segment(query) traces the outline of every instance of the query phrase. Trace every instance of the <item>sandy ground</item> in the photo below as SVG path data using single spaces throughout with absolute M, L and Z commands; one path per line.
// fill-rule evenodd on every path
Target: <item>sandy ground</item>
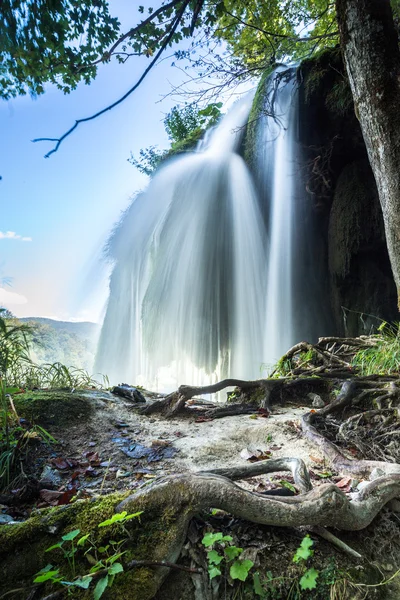
M 83 486 L 96 493 L 101 485 L 103 493 L 118 488 L 137 487 L 144 475 L 148 477 L 165 473 L 211 470 L 217 468 L 245 465 L 249 462 L 241 453 L 270 453 L 270 458 L 291 457 L 302 458 L 308 466 L 317 467 L 310 457 L 322 458 L 320 452 L 302 436 L 299 425 L 300 416 L 310 409 L 294 407 L 280 407 L 267 418 L 246 415 L 226 417 L 204 422 L 197 422 L 193 416 L 184 416 L 168 420 L 158 417 L 149 417 L 138 414 L 130 404 L 107 393 L 91 394 L 90 402 L 95 402 L 95 410 L 89 420 L 76 423 L 68 429 L 54 427 L 52 433 L 61 442 L 62 454 L 80 459 L 88 451 L 97 452 L 102 462 L 109 464 L 99 469 L 98 477 L 82 482 Z M 122 451 L 133 447 L 138 444 L 148 447 L 167 446 L 177 451 L 172 458 L 164 458 L 156 462 L 148 461 L 146 457 L 137 459 L 128 456 Z M 266 483 L 273 475 L 256 478 Z

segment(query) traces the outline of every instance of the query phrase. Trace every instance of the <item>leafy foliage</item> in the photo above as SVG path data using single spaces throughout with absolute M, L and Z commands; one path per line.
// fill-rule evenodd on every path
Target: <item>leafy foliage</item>
M 2 5 L 2 18 L 0 22 L 0 36 L 2 40 L 0 82 L 0 95 L 6 99 L 29 92 L 35 95 L 43 93 L 47 82 L 54 84 L 66 93 L 73 91 L 81 80 L 88 83 L 96 77 L 98 66 L 108 62 L 113 58 L 123 63 L 134 55 L 152 59 L 159 50 L 198 35 L 190 49 L 179 49 L 175 54 L 176 58 L 195 62 L 205 72 L 216 67 L 222 78 L 229 77 L 232 72 L 242 78 L 242 68 L 254 70 L 285 58 L 303 56 L 315 50 L 337 43 L 334 3 L 328 3 L 324 0 L 295 0 L 260 2 L 253 0 L 173 0 L 160 2 L 156 8 L 139 6 L 129 31 L 122 31 L 119 19 L 111 14 L 110 3 L 106 0 L 54 0 L 50 3 L 46 0 L 3 0 Z M 202 47 L 206 48 L 205 57 L 214 51 L 209 42 L 225 41 L 233 55 L 213 56 L 210 61 L 192 55 Z
M 0 75 L 0 97 L 7 99 L 29 92 L 33 95 L 42 94 L 45 90 L 44 85 L 48 82 L 53 83 L 66 94 L 75 88 L 80 80 L 89 83 L 97 74 L 97 66 L 88 66 L 104 54 L 107 48 L 117 37 L 120 24 L 117 18 L 111 17 L 107 0 L 84 0 L 77 2 L 70 0 L 24 0 L 5 0 L 2 4 L 2 17 L 0 21 L 0 37 L 2 41 Z
M 210 580 L 222 574 L 219 565 L 224 564 L 229 565 L 229 574 L 232 580 L 246 581 L 249 573 L 254 564 L 251 560 L 245 559 L 240 559 L 243 549 L 231 544 L 234 539 L 230 536 L 224 535 L 220 532 L 210 532 L 205 535 L 202 540 L 202 544 L 208 549 L 207 554 L 207 558 L 209 565 L 208 571 Z M 212 548 L 216 544 L 216 549 Z
M 119 561 L 126 552 L 121 549 L 127 541 L 129 534 L 124 525 L 127 521 L 138 518 L 143 512 L 131 514 L 124 512 L 115 514 L 109 519 L 98 524 L 98 527 L 106 528 L 116 526 L 118 530 L 113 529 L 113 534 L 117 532 L 117 537 L 126 536 L 117 541 L 110 539 L 106 546 L 100 546 L 95 542 L 93 532 L 88 533 L 78 538 L 81 532 L 79 528 L 63 535 L 60 541 L 45 550 L 47 552 L 59 551 L 66 562 L 68 569 L 68 576 L 71 581 L 66 580 L 61 574 L 61 568 L 55 569 L 50 563 L 35 575 L 34 583 L 41 583 L 48 582 L 52 584 L 59 584 L 69 589 L 76 587 L 86 590 L 93 586 L 93 600 L 99 600 L 107 588 L 112 586 L 115 576 L 124 572 L 124 565 Z M 77 558 L 81 558 L 91 556 L 90 562 L 92 565 L 88 573 L 78 574 Z
M 293 558 L 293 562 L 299 562 L 302 560 L 306 560 L 313 555 L 313 550 L 311 549 L 313 545 L 313 541 L 311 539 L 309 535 L 306 535 L 303 539 Z
M 221 111 L 222 103 L 210 103 L 206 108 L 201 109 L 197 108 L 193 105 L 186 105 L 182 107 L 176 106 L 168 113 L 164 120 L 165 129 L 171 142 L 171 146 L 169 150 L 158 150 L 156 146 L 152 146 L 139 150 L 139 158 L 135 158 L 132 154 L 128 160 L 134 166 L 141 172 L 146 175 L 151 175 L 164 160 L 174 155 L 193 149 L 199 139 L 203 136 L 205 129 L 214 125 L 221 116 Z

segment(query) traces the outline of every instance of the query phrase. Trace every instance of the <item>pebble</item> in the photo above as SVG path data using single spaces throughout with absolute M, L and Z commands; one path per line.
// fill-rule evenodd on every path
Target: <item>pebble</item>
M 14 521 L 13 519 L 10 515 L 4 514 L 0 514 L 0 525 L 5 524 L 11 523 Z
M 325 404 L 321 397 L 318 394 L 310 392 L 307 395 L 310 400 L 312 400 L 312 407 L 315 408 L 321 408 L 325 407 Z

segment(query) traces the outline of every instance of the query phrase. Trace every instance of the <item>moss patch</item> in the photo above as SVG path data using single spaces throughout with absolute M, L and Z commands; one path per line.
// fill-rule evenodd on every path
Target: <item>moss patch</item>
M 353 101 L 350 87 L 343 63 L 340 49 L 339 47 L 324 50 L 308 59 L 306 59 L 302 62 L 299 70 L 304 92 L 305 100 L 307 104 L 311 104 L 316 101 L 320 102 L 320 98 L 325 98 L 325 106 L 329 112 L 342 116 L 348 113 L 353 108 Z
M 71 392 L 64 390 L 53 390 L 49 391 L 32 391 L 22 394 L 14 396 L 14 402 L 19 415 L 34 423 L 38 423 L 46 427 L 53 424 L 62 425 L 89 418 L 94 411 L 94 405 L 90 398 L 78 392 Z
M 80 529 L 80 537 L 89 533 L 92 542 L 97 547 L 108 544 L 110 540 L 125 540 L 121 548 L 125 553 L 121 562 L 127 564 L 131 559 L 156 561 L 167 559 L 182 531 L 186 531 L 182 524 L 187 517 L 187 512 L 180 507 L 171 506 L 168 498 L 158 506 L 149 505 L 146 496 L 133 497 L 125 508 L 137 512 L 143 509 L 144 513 L 140 518 L 128 521 L 123 528 L 117 523 L 108 527 L 99 528 L 98 524 L 114 514 L 122 501 L 129 497 L 129 492 L 113 494 L 95 501 L 78 501 L 72 505 L 47 509 L 38 511 L 28 520 L 17 525 L 0 527 L 0 561 L 2 565 L 2 580 L 0 584 L 0 595 L 19 584 L 30 586 L 33 580 L 34 574 L 50 562 L 67 578 L 71 576 L 66 560 L 59 549 L 46 553 L 46 549 L 60 541 L 63 535 L 75 529 Z M 111 590 L 103 598 L 139 600 L 147 600 L 154 596 L 159 583 L 154 570 L 149 568 L 138 568 L 123 573 L 117 577 Z M 85 574 L 91 569 L 82 549 L 75 556 L 78 574 Z M 87 592 L 77 589 L 73 594 L 74 598 L 83 598 Z M 51 586 L 47 585 L 46 592 L 50 592 Z
M 258 124 L 259 120 L 262 115 L 265 106 L 266 90 L 268 83 L 269 76 L 271 75 L 273 69 L 270 66 L 262 75 L 255 94 L 247 125 L 244 143 L 244 159 L 251 170 L 256 169 L 258 138 Z

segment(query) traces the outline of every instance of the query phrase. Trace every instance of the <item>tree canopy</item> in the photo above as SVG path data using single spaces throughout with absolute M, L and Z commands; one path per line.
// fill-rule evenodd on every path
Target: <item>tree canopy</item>
M 59 139 L 46 139 L 57 143 L 48 155 L 57 150 L 62 141 L 81 123 L 97 117 L 117 105 L 134 92 L 167 49 L 173 47 L 173 64 L 185 60 L 186 82 L 177 91 L 201 103 L 203 107 L 216 99 L 220 92 L 259 74 L 262 70 L 278 61 L 303 58 L 320 49 L 337 44 L 339 40 L 334 0 L 270 0 L 263 2 L 256 0 L 158 0 L 155 6 L 140 6 L 132 10 L 132 24 L 127 30 L 123 29 L 118 16 L 113 14 L 109 0 L 3 0 L 0 23 L 0 97 L 7 99 L 28 93 L 35 95 L 44 94 L 46 84 L 53 84 L 67 94 L 75 89 L 80 82 L 88 84 L 96 77 L 99 68 L 113 60 L 124 63 L 136 56 L 147 57 L 148 63 L 137 82 L 128 82 L 131 86 L 123 96 L 93 115 L 79 120 Z M 400 0 L 392 0 L 393 11 L 398 15 Z
M 194 85 L 203 108 L 217 97 L 220 91 L 256 75 L 267 66 L 277 61 L 306 55 L 319 48 L 337 43 L 334 3 L 324 0 L 271 0 L 264 2 L 253 0 L 174 0 L 157 2 L 157 6 L 140 6 L 132 11 L 132 26 L 124 31 L 117 15 L 113 15 L 108 0 L 3 0 L 0 23 L 0 97 L 8 99 L 29 93 L 34 96 L 44 93 L 46 84 L 53 84 L 66 93 L 73 91 L 81 81 L 88 84 L 96 77 L 99 68 L 113 60 L 123 63 L 135 57 L 147 57 L 148 64 L 140 77 L 123 96 L 91 117 L 79 120 L 57 143 L 56 148 L 81 122 L 95 118 L 124 100 L 136 89 L 168 48 L 174 47 L 173 63 L 186 60 L 187 83 Z M 180 89 L 183 94 L 189 93 L 193 102 L 194 86 Z

